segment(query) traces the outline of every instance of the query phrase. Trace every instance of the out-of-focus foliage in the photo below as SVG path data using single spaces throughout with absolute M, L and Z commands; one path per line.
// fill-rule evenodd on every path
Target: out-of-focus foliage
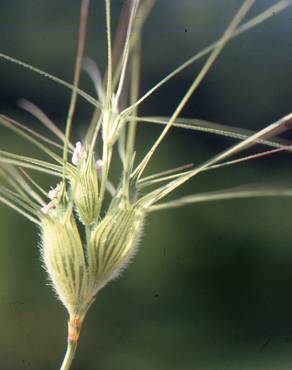
M 121 278 L 102 291 L 90 312 L 83 330 L 74 369 L 107 370 L 127 369 L 210 370 L 283 370 L 291 368 L 292 326 L 292 254 L 291 219 L 292 199 L 251 199 L 199 205 L 158 213 L 148 218 L 140 250 L 134 262 Z M 291 83 L 292 33 L 291 28 L 292 8 L 231 42 L 184 111 L 185 116 L 201 118 L 240 127 L 259 129 L 291 111 Z M 0 292 L 1 333 L 0 338 L 0 368 L 54 370 L 62 357 L 66 337 L 65 312 L 46 285 L 46 276 L 39 262 L 38 239 L 36 227 L 1 205 Z M 31 63 L 67 80 L 72 80 L 79 13 L 79 1 L 33 0 L 7 2 L 2 0 L 0 18 L 0 50 Z M 142 92 L 146 90 L 174 67 L 218 37 L 242 1 L 190 0 L 159 0 L 145 29 L 142 70 Z M 39 124 L 16 108 L 17 99 L 26 97 L 40 106 L 63 128 L 69 100 L 69 92 L 51 82 L 13 65 L 0 61 L 0 113 L 10 113 L 32 127 Z M 226 188 L 239 184 L 260 183 L 291 183 L 291 155 L 278 155 L 255 162 L 202 175 L 180 190 L 178 194 Z M 153 161 L 152 171 L 191 162 L 199 163 L 234 141 L 174 129 Z M 189 69 L 165 87 L 142 107 L 143 114 L 169 115 L 199 69 L 200 63 Z M 96 59 L 102 68 L 105 63 L 104 12 L 102 1 L 92 0 L 87 55 Z M 29 154 L 32 149 L 2 128 L 0 135 L 1 147 Z M 75 139 L 82 135 L 82 129 L 90 117 L 91 108 L 81 101 L 75 123 Z M 161 128 L 142 125 L 139 137 L 140 151 L 146 150 Z M 251 15 L 270 5 L 271 1 L 259 0 Z M 90 83 L 85 75 L 82 86 L 93 93 Z M 115 0 L 113 4 L 116 16 L 123 1 Z M 53 185 L 43 178 L 45 186 Z

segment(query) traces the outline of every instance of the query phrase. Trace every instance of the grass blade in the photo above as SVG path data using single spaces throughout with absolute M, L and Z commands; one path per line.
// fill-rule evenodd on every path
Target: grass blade
M 292 113 L 275 122 L 251 136 L 245 140 L 220 153 L 196 168 L 183 175 L 179 178 L 152 192 L 142 198 L 142 201 L 146 202 L 147 206 L 149 206 L 155 203 L 173 191 L 187 181 L 196 175 L 202 172 L 215 165 L 221 161 L 226 159 L 231 156 L 240 152 L 254 144 L 255 140 L 259 139 L 264 136 L 268 135 L 272 135 L 277 132 L 289 129 L 292 121 Z
M 73 85 L 63 80 L 44 71 L 31 65 L 16 58 L 11 57 L 3 53 L 0 53 L 0 59 L 2 59 L 20 66 L 35 73 L 55 82 L 71 90 L 75 89 Z M 79 95 L 92 105 L 97 108 L 101 108 L 102 104 L 85 92 L 77 88 L 76 90 Z
M 49 118 L 41 109 L 31 102 L 25 99 L 21 99 L 20 101 L 19 99 L 18 105 L 23 109 L 28 112 L 35 117 L 48 129 L 53 133 L 63 142 L 65 142 L 65 136 L 63 133 Z M 74 149 L 74 147 L 69 141 L 68 145 L 69 144 L 70 149 Z M 54 143 L 54 145 L 62 148 L 64 147 L 56 143 Z
M 188 196 L 183 197 L 176 200 L 160 204 L 154 205 L 149 208 L 149 211 L 156 211 L 179 207 L 197 203 L 219 201 L 226 200 L 247 198 L 258 197 L 292 197 L 292 188 L 264 188 L 260 189 L 248 188 L 244 190 L 242 189 L 234 189 L 226 190 L 215 192 L 209 192 Z
M 229 25 L 221 38 L 201 70 L 181 100 L 167 124 L 162 132 L 144 158 L 138 166 L 134 172 L 133 176 L 137 176 L 137 179 L 139 179 L 154 153 L 166 135 L 181 112 L 187 103 L 190 98 L 196 90 L 214 63 L 217 58 L 223 50 L 228 41 L 232 38 L 231 37 L 238 25 L 242 20 L 253 5 L 256 0 L 245 0 L 243 4 Z
M 14 204 L 10 201 L 4 197 L 0 195 L 0 202 L 6 205 L 20 214 L 29 220 L 38 225 L 41 226 L 40 220 L 39 222 L 35 217 L 34 217 Z
M 7 159 L 12 159 L 18 161 L 20 166 L 28 163 L 31 164 L 38 166 L 41 168 L 45 168 L 53 170 L 53 171 L 61 173 L 62 171 L 62 167 L 57 165 L 51 164 L 51 163 L 40 160 L 30 157 L 19 155 L 2 150 L 0 150 L 0 161 Z M 4 158 L 7 157 L 9 158 Z
M 174 128 L 175 127 L 208 133 L 242 140 L 246 139 L 255 133 L 255 131 L 233 127 L 221 124 L 211 122 L 199 119 L 183 118 L 178 118 L 173 124 Z M 272 140 L 265 140 L 263 135 L 262 139 L 258 139 L 254 142 L 261 144 L 277 148 L 287 147 L 292 144 L 287 140 L 276 138 Z M 162 125 L 166 125 L 169 120 L 169 117 L 137 117 L 137 120 L 141 122 L 158 124 Z M 276 133 L 273 134 L 276 135 Z
M 199 60 L 213 51 L 217 47 L 220 40 L 218 40 L 190 58 L 184 63 L 179 66 L 164 78 L 161 80 L 131 106 L 125 111 L 131 111 L 134 107 L 139 105 L 149 97 L 156 91 L 166 83 L 192 64 Z M 243 33 L 249 30 L 270 18 L 283 11 L 287 8 L 292 5 L 292 0 L 283 0 L 270 7 L 242 25 L 237 28 L 231 37 L 234 38 Z
M 27 128 L 21 124 L 14 120 L 6 116 L 2 115 L 0 115 L 0 125 L 1 125 L 13 131 L 18 135 L 24 138 L 37 147 L 58 163 L 62 163 L 62 161 L 61 157 L 56 154 L 38 141 L 32 136 L 36 136 L 39 138 L 43 136 L 41 135 L 36 133 L 32 134 L 30 129 Z

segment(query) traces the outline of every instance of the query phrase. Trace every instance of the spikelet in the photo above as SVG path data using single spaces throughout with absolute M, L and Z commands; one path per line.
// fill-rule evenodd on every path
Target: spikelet
M 145 211 L 141 206 L 128 204 L 121 206 L 115 206 L 110 208 L 107 214 L 99 224 L 92 231 L 89 248 L 89 267 L 90 275 L 94 275 L 94 279 L 96 292 L 106 285 L 110 281 L 118 276 L 127 265 L 136 252 L 138 243 L 142 230 L 145 217 Z
M 72 163 L 77 166 L 75 175 L 70 178 L 71 187 L 74 194 L 74 199 L 77 213 L 81 222 L 86 225 L 89 225 L 95 222 L 98 216 L 99 210 L 98 191 L 99 187 L 98 180 L 98 171 L 100 164 L 97 166 L 93 154 L 87 155 L 86 150 L 79 141 L 75 148 L 72 159 Z
M 86 312 L 89 305 L 87 288 L 88 284 L 88 277 L 83 249 L 81 239 L 75 221 L 73 217 L 69 217 L 65 221 L 63 212 L 60 205 L 53 209 L 46 215 L 44 214 L 41 218 L 42 242 L 41 249 L 43 261 L 53 286 L 58 296 L 68 311 L 71 317 L 77 314 L 82 315 Z

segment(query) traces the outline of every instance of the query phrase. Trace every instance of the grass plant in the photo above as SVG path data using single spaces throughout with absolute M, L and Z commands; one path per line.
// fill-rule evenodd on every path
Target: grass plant
M 0 173 L 6 184 L 0 187 L 0 201 L 36 224 L 41 231 L 41 248 L 42 260 L 56 294 L 68 311 L 68 347 L 60 370 L 68 370 L 73 360 L 83 322 L 90 307 L 96 298 L 100 290 L 123 271 L 136 253 L 143 229 L 145 219 L 151 212 L 178 207 L 188 204 L 243 197 L 274 196 L 292 196 L 292 189 L 279 187 L 226 189 L 208 193 L 195 194 L 167 202 L 166 197 L 192 178 L 202 173 L 279 152 L 291 150 L 289 144 L 277 136 L 292 126 L 292 113 L 256 132 L 233 128 L 200 120 L 181 117 L 182 111 L 225 47 L 232 39 L 283 11 L 292 4 L 289 0 L 278 1 L 269 8 L 244 23 L 244 18 L 256 1 L 245 0 L 221 37 L 212 44 L 180 65 L 143 95 L 139 95 L 141 55 L 141 37 L 143 25 L 155 4 L 155 0 L 128 0 L 121 13 L 121 23 L 126 31 L 121 36 L 118 29 L 114 42 L 112 33 L 111 0 L 105 0 L 107 40 L 107 67 L 103 77 L 93 61 L 84 57 L 87 23 L 90 0 L 81 0 L 79 36 L 73 84 L 1 52 L 0 58 L 29 70 L 62 85 L 72 92 L 64 134 L 35 104 L 25 100 L 20 101 L 21 107 L 32 114 L 51 132 L 51 136 L 43 136 L 4 114 L 0 115 L 1 126 L 12 131 L 37 148 L 47 156 L 47 160 L 0 150 Z M 152 159 L 173 126 L 238 139 L 238 143 L 197 166 L 190 164 L 145 176 L 146 167 L 150 172 Z M 166 83 L 202 57 L 207 57 L 203 67 L 193 80 L 170 117 L 139 115 L 139 106 Z M 72 126 L 79 125 L 75 120 L 76 102 L 78 98 L 86 100 L 89 105 L 95 108 L 85 136 L 75 144 L 71 142 Z M 144 155 L 143 159 L 137 163 L 135 140 L 137 130 L 143 123 L 163 126 L 160 134 Z M 83 68 L 90 75 L 95 85 L 96 93 L 94 97 L 78 88 Z M 49 175 L 52 187 L 49 192 L 41 187 L 30 174 L 35 170 Z M 119 181 L 113 184 L 112 163 L 115 156 L 119 157 L 121 163 Z M 269 148 L 254 154 L 233 158 L 255 144 Z

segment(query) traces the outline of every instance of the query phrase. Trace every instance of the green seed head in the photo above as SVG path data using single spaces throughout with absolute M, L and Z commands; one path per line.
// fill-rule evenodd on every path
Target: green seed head
M 75 222 L 72 216 L 63 222 L 63 210 L 57 208 L 41 218 L 42 240 L 42 244 L 41 248 L 43 261 L 50 278 L 53 286 L 58 296 L 67 309 L 70 315 L 85 313 L 90 303 L 87 290 L 88 284 L 88 277 L 81 239 Z
M 89 226 L 86 243 L 83 242 L 81 237 L 73 214 L 68 214 L 68 205 L 63 189 L 63 185 L 59 184 L 56 188 L 51 190 L 52 199 L 50 203 L 43 208 L 40 216 L 42 233 L 42 257 L 53 286 L 57 294 L 69 312 L 70 318 L 75 315 L 84 316 L 99 290 L 118 275 L 126 266 L 135 253 L 141 232 L 146 212 L 140 203 L 131 204 L 120 195 L 113 198 L 111 205 L 106 215 L 99 223 Z
M 127 206 L 111 208 L 105 217 L 94 229 L 91 236 L 89 250 L 89 266 L 90 274 L 92 274 L 96 283 L 96 290 L 99 290 L 111 280 L 117 277 L 126 266 L 135 253 L 143 225 L 145 214 L 144 209 L 135 205 L 131 205 L 127 204 Z
M 93 154 L 88 156 L 85 150 L 81 145 L 81 143 L 77 143 L 74 155 L 79 148 L 79 158 L 78 155 L 73 156 L 72 160 L 73 164 L 77 165 L 76 173 L 70 180 L 77 212 L 80 220 L 83 224 L 88 225 L 96 222 L 99 210 L 98 193 L 99 186 L 98 181 L 98 169 Z

